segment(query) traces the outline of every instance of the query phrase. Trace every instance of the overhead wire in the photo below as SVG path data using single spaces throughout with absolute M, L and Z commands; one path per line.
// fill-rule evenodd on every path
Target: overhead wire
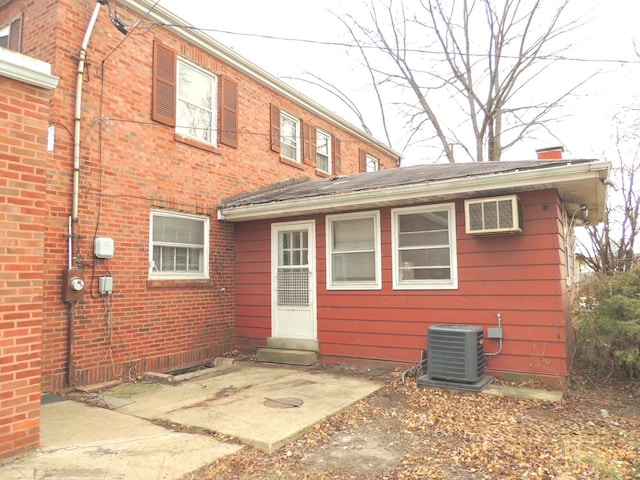
M 144 28 L 148 31 L 161 27 L 167 27 L 186 30 L 193 30 L 205 33 L 214 33 L 266 40 L 297 43 L 330 47 L 336 47 L 371 50 L 379 50 L 381 46 L 375 45 L 359 45 L 355 43 L 324 40 L 319 40 L 291 37 L 234 31 L 169 23 L 151 22 L 152 23 Z M 623 64 L 640 65 L 640 59 L 602 58 L 585 58 L 551 54 L 545 55 L 536 55 L 535 57 L 501 54 L 499 57 L 509 59 L 530 59 L 535 58 L 548 61 L 560 61 L 590 63 L 602 63 Z M 434 50 L 415 48 L 405 48 L 406 53 L 417 53 L 438 56 L 453 52 L 444 52 L 440 50 Z M 467 56 L 485 58 L 489 56 L 487 53 L 479 53 L 469 52 Z
M 235 133 L 240 135 L 255 136 L 270 138 L 271 136 L 271 132 L 262 132 L 256 131 L 223 129 L 203 127 L 196 127 L 189 125 L 176 125 L 174 129 L 188 128 L 194 130 L 206 130 L 215 133 Z M 103 120 L 108 126 L 110 122 L 118 123 L 118 122 L 135 124 L 140 125 L 145 125 L 155 127 L 166 127 L 165 125 L 154 121 L 135 120 L 123 118 L 118 118 L 110 116 L 106 116 Z M 340 138 L 341 143 L 346 144 L 354 143 L 355 144 L 360 144 L 363 142 L 359 140 L 347 140 Z M 303 135 L 297 135 L 302 140 L 315 137 L 307 137 Z M 203 143 L 208 143 L 203 140 L 202 139 Z
M 103 63 L 132 35 L 144 35 L 156 28 L 166 27 L 187 30 L 193 30 L 205 33 L 215 33 L 277 41 L 310 44 L 322 46 L 373 49 L 380 49 L 375 45 L 358 45 L 353 43 L 290 37 L 242 32 L 180 24 L 155 22 L 146 20 L 153 11 L 159 4 L 161 0 L 156 0 L 145 14 L 129 28 L 116 16 L 112 16 L 110 11 L 110 17 L 113 23 L 114 18 L 118 20 L 118 24 L 114 23 L 118 28 L 122 27 L 127 29 L 127 34 L 106 56 Z M 541 60 L 554 61 L 564 61 L 594 63 L 640 64 L 640 59 L 635 60 L 623 59 L 593 59 L 555 55 L 542 55 L 535 57 Z M 189 128 L 197 130 L 210 130 L 217 133 L 236 133 L 242 135 L 249 135 L 269 137 L 272 132 L 254 132 L 243 130 L 224 130 L 186 126 L 176 126 L 176 128 Z M 104 120 L 110 121 L 134 123 L 140 125 L 158 125 L 157 123 L 120 118 L 108 117 Z M 445 52 L 435 50 L 415 49 L 408 48 L 407 52 L 419 53 L 433 55 L 444 55 Z M 487 53 L 468 53 L 472 57 L 486 57 Z M 501 55 L 502 58 L 513 59 L 520 59 L 520 56 Z

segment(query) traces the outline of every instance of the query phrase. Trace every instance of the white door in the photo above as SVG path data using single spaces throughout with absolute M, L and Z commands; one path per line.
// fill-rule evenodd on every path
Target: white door
M 315 222 L 305 222 L 272 224 L 272 337 L 308 339 L 316 340 L 315 279 Z

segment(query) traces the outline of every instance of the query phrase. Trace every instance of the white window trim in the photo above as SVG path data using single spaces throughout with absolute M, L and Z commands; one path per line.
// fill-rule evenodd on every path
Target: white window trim
M 209 279 L 209 251 L 210 247 L 209 243 L 210 221 L 208 216 L 166 211 L 167 210 L 151 210 L 149 224 L 149 245 L 148 278 L 155 280 L 184 280 Z M 203 263 L 203 272 L 192 273 L 182 272 L 161 272 L 155 270 L 155 263 L 153 257 L 153 220 L 154 216 L 159 216 L 172 217 L 182 219 L 198 220 L 203 222 L 204 234 Z
M 301 136 L 301 123 L 299 119 L 290 114 L 286 112 L 281 110 L 280 112 L 281 118 L 280 139 L 281 145 L 280 149 L 281 153 L 280 153 L 283 158 L 293 161 L 297 163 L 301 163 L 301 151 L 302 147 Z M 284 118 L 288 119 L 294 122 L 296 127 L 296 138 L 295 136 L 296 143 L 295 154 L 295 158 L 292 158 L 286 155 L 284 146 L 291 146 L 284 142 L 284 138 L 282 126 L 282 121 Z
M 366 172 L 371 172 L 378 171 L 379 169 L 379 162 L 378 158 L 374 157 L 373 155 L 367 154 L 366 155 Z M 375 166 L 374 170 L 369 170 L 369 166 L 372 162 Z
M 392 268 L 393 290 L 401 290 L 458 289 L 457 250 L 456 225 L 455 203 L 443 204 L 392 209 L 392 223 L 391 227 L 392 237 Z M 442 211 L 447 209 L 449 216 L 449 236 L 450 258 L 451 278 L 440 280 L 400 280 L 399 273 L 398 236 L 399 232 L 398 221 L 400 215 L 405 214 L 438 211 Z
M 326 286 L 327 290 L 380 290 L 382 286 L 381 251 L 380 218 L 380 211 L 367 211 L 344 214 L 327 215 L 325 220 L 326 244 Z M 367 281 L 339 282 L 333 283 L 332 266 L 332 222 L 342 220 L 356 219 L 359 218 L 374 218 L 374 264 L 375 280 L 371 281 Z
M 316 137 L 321 136 L 326 137 L 328 150 L 327 155 L 327 163 L 328 169 L 324 170 L 318 167 L 317 166 L 317 170 L 324 173 L 331 174 L 332 170 L 332 139 L 330 134 L 325 131 L 320 129 L 316 129 Z M 316 152 L 313 153 L 316 155 L 316 164 L 317 162 L 317 153 L 318 155 L 317 149 L 318 147 L 316 146 Z M 316 143 L 317 145 L 317 137 L 316 139 Z
M 180 89 L 180 64 L 183 64 L 209 77 L 212 82 L 211 102 L 210 109 L 211 114 L 210 137 L 210 141 L 206 141 L 199 137 L 190 135 L 183 131 L 179 131 L 179 127 L 187 127 L 183 125 L 178 125 L 177 120 L 175 129 L 178 134 L 183 136 L 205 144 L 217 147 L 217 129 L 218 115 L 219 79 L 217 75 L 193 63 L 182 57 L 178 57 L 176 68 L 176 96 L 175 100 L 176 116 L 177 118 L 180 99 L 179 95 Z

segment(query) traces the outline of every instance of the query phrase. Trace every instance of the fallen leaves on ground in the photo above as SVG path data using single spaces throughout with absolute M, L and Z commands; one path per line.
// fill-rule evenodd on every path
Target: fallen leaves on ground
M 640 479 L 640 409 L 638 396 L 629 389 L 601 388 L 597 391 L 570 391 L 562 401 L 554 403 L 516 398 L 500 397 L 453 390 L 420 387 L 410 380 L 403 385 L 396 374 L 377 392 L 312 428 L 303 436 L 270 455 L 248 447 L 186 477 L 193 480 L 296 479 L 470 479 L 537 479 L 541 480 L 622 479 Z

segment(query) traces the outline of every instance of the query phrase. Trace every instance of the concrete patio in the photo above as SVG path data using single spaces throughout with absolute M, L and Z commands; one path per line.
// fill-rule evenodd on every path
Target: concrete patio
M 41 449 L 0 466 L 0 480 L 90 479 L 115 480 L 126 479 L 175 480 L 249 444 L 266 452 L 273 452 L 327 417 L 343 409 L 380 388 L 382 384 L 365 377 L 338 375 L 310 367 L 294 367 L 244 362 L 228 364 L 160 381 L 123 384 L 94 393 L 76 395 L 76 400 L 59 396 L 50 397 L 42 407 Z M 206 433 L 217 433 L 223 435 L 213 436 Z

